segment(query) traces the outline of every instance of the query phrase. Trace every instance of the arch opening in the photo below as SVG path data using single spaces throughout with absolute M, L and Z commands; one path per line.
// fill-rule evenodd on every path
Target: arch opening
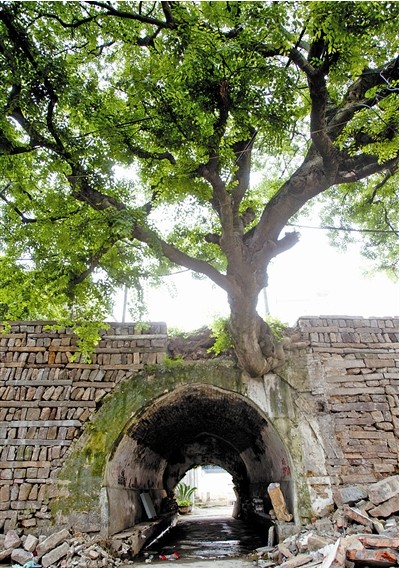
M 236 502 L 238 498 L 238 494 L 232 474 L 218 464 L 214 463 L 208 463 L 200 466 L 196 466 L 187 471 L 179 483 L 183 482 L 189 487 L 194 487 L 195 491 L 193 495 L 193 506 L 196 510 L 201 511 L 202 516 L 213 516 L 216 510 L 220 514 L 222 510 L 226 515 L 237 516 L 236 511 Z
M 151 499 L 157 515 L 161 516 L 173 510 L 175 487 L 190 469 L 215 463 L 231 475 L 236 496 L 234 515 L 250 521 L 258 513 L 267 513 L 272 506 L 268 499 L 267 487 L 272 482 L 279 482 L 289 510 L 294 513 L 295 496 L 290 457 L 275 429 L 258 407 L 243 395 L 210 385 L 192 384 L 179 387 L 155 400 L 130 420 L 118 440 L 109 459 L 105 473 L 103 489 L 106 493 L 107 511 L 105 521 L 109 535 L 121 531 L 147 519 L 142 496 L 146 493 Z

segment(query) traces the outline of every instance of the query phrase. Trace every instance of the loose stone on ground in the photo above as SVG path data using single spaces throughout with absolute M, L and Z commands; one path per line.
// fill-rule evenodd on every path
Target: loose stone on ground
M 261 568 L 297 568 L 301 566 L 305 568 L 355 568 L 365 566 L 386 567 L 397 566 L 399 553 L 398 479 L 394 476 L 371 485 L 367 494 L 374 500 L 350 501 L 329 516 L 319 519 L 275 545 L 258 548 L 253 553 L 238 560 L 238 566 L 257 566 Z M 126 540 L 119 535 L 107 539 L 82 533 L 73 533 L 65 528 L 46 536 L 36 536 L 32 534 L 22 534 L 22 529 L 10 530 L 4 535 L 0 535 L 0 562 L 7 562 L 22 566 L 31 561 L 44 568 L 125 568 L 155 564 L 164 561 L 158 556 L 148 556 L 144 559 L 137 559 L 138 550 L 134 530 L 126 531 Z M 176 560 L 179 565 L 200 568 L 212 561 L 215 568 L 219 565 L 235 567 L 236 558 L 204 560 L 186 559 L 183 554 Z M 397 499 L 397 508 L 390 504 L 391 516 L 382 518 L 370 517 L 369 511 Z M 279 534 L 295 531 L 294 523 L 286 523 L 286 529 Z M 353 496 L 364 496 L 354 492 Z M 283 521 L 277 521 L 277 525 L 281 525 Z

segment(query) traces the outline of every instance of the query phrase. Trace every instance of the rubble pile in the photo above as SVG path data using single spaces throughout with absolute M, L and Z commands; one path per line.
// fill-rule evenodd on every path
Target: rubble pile
M 256 550 L 251 557 L 259 568 L 272 568 L 276 566 L 283 568 L 297 568 L 301 566 L 305 568 L 317 567 L 326 568 L 352 568 L 359 565 L 367 566 L 384 567 L 398 566 L 399 540 L 398 518 L 392 517 L 387 519 L 385 523 L 377 522 L 380 526 L 379 533 L 374 533 L 372 520 L 368 526 L 353 519 L 361 514 L 363 522 L 366 517 L 355 508 L 346 508 L 338 511 L 338 516 L 331 521 L 323 518 L 323 530 L 317 524 L 308 527 L 303 531 L 286 539 L 274 547 L 264 547 Z
M 331 568 L 353 568 L 358 566 L 375 567 L 383 567 L 399 566 L 399 481 L 398 476 L 392 476 L 371 485 L 367 490 L 359 486 L 348 487 L 342 490 L 343 505 L 334 512 L 331 516 L 316 520 L 299 533 L 286 538 L 276 546 L 269 546 L 258 549 L 252 557 L 256 565 L 262 568 L 278 566 L 282 568 L 314 567 Z M 277 519 L 281 514 L 280 510 L 274 506 Z M 278 531 L 280 522 L 277 520 Z
M 4 535 L 0 535 L 0 567 L 2 561 L 11 562 L 13 566 L 22 566 L 26 568 L 105 568 L 119 567 L 123 563 L 127 565 L 127 561 L 117 556 L 127 557 L 129 550 L 129 546 L 120 546 L 118 556 L 113 549 L 111 541 L 105 541 L 97 537 L 90 536 L 82 533 L 72 534 L 66 528 L 46 536 L 35 537 L 31 534 L 19 536 L 18 531 L 10 530 Z
M 275 527 L 280 543 L 275 546 L 273 535 L 269 533 L 269 545 L 258 549 L 249 557 L 258 568 L 299 568 L 347 568 L 370 567 L 384 568 L 398 565 L 399 555 L 399 483 L 396 475 L 373 484 L 366 490 L 360 486 L 348 487 L 342 490 L 343 505 L 329 516 L 317 519 L 297 533 L 283 539 L 282 535 L 289 534 L 291 527 L 295 531 L 295 523 L 290 523 L 285 504 L 279 492 L 279 483 L 269 488 L 275 518 Z M 141 539 L 145 540 L 149 526 L 145 524 L 106 539 L 81 533 L 72 533 L 65 528 L 46 536 L 35 536 L 31 534 L 22 534 L 22 530 L 10 530 L 4 535 L 0 535 L 0 563 L 5 562 L 25 568 L 111 568 L 134 563 L 131 559 L 139 553 Z M 179 553 L 172 561 L 181 559 Z M 147 559 L 145 563 L 151 563 L 151 559 Z

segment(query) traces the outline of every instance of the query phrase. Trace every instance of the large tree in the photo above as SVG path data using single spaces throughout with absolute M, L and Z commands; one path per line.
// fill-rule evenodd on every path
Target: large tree
M 76 320 L 104 316 L 110 305 L 115 287 L 125 284 L 136 287 L 141 280 L 179 265 L 207 277 L 226 291 L 231 311 L 230 326 L 239 363 L 250 375 L 259 376 L 276 366 L 277 354 L 271 331 L 256 309 L 259 292 L 266 286 L 269 262 L 296 243 L 300 235 L 285 228 L 305 205 L 321 194 L 330 196 L 327 216 L 349 228 L 354 221 L 370 233 L 369 254 L 380 258 L 383 265 L 392 263 L 390 239 L 395 236 L 398 106 L 397 2 L 283 2 L 111 1 L 66 2 L 2 2 L 0 6 L 0 149 L 1 171 L 0 318 L 20 318 L 36 315 L 59 319 L 73 306 Z M 253 169 L 268 172 L 262 184 L 250 184 Z

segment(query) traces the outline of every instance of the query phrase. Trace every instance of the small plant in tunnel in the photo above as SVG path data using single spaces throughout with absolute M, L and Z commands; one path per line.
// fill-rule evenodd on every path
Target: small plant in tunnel
M 187 513 L 191 511 L 192 507 L 192 499 L 193 495 L 197 488 L 196 487 L 192 487 L 187 484 L 181 481 L 177 486 L 175 490 L 175 495 L 179 510 L 180 513 Z

